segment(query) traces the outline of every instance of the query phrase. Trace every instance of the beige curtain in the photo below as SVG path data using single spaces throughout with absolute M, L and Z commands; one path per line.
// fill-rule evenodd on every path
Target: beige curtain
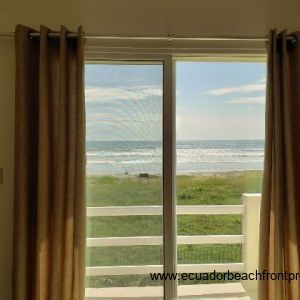
M 85 236 L 85 133 L 83 37 L 82 28 L 78 32 L 78 38 L 66 38 L 67 29 L 62 26 L 59 38 L 50 38 L 46 35 L 51 31 L 43 25 L 40 29 L 40 38 L 29 39 L 29 34 L 32 30 L 19 24 L 16 28 L 16 102 L 15 155 L 15 200 L 14 231 L 13 295 L 15 300 L 65 300 L 84 299 Z
M 260 236 L 260 271 L 265 270 L 270 273 L 289 272 L 300 273 L 299 261 L 300 239 L 300 33 L 293 33 L 297 38 L 296 42 L 287 41 L 287 35 L 286 31 L 280 33 L 277 39 L 276 30 L 270 33 L 267 87 L 265 164 L 262 197 Z M 295 280 L 290 282 L 283 280 L 265 280 L 259 282 L 259 300 L 266 300 L 300 300 L 300 282 Z

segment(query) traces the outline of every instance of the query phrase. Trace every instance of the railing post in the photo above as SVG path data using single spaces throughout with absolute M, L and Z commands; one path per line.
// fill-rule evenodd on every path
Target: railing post
M 258 268 L 259 246 L 259 226 L 260 216 L 261 198 L 261 194 L 243 194 L 244 215 L 243 222 L 243 233 L 244 237 L 243 252 L 244 272 L 248 273 L 255 273 Z M 242 281 L 246 291 L 250 293 L 255 295 L 257 292 L 258 282 L 255 280 L 250 280 L 246 281 Z

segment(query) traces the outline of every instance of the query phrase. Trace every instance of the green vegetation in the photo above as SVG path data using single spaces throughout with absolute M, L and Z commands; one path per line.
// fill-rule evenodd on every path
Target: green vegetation
M 177 176 L 177 205 L 208 205 L 241 204 L 241 197 L 243 193 L 256 193 L 261 191 L 262 171 L 244 171 L 242 172 L 232 172 L 196 175 L 183 175 Z M 87 192 L 88 206 L 133 206 L 162 205 L 162 178 L 158 176 L 150 176 L 149 184 L 145 179 L 140 182 L 136 176 L 125 175 L 121 176 L 110 176 L 88 177 L 87 184 Z M 120 217 L 92 217 L 88 219 L 87 230 L 87 237 L 157 236 L 162 234 L 162 216 L 122 216 Z M 133 246 L 129 247 L 99 247 L 89 248 L 87 252 L 87 265 L 94 266 L 138 265 L 157 264 L 162 264 L 162 246 Z M 241 234 L 241 217 L 236 215 L 214 215 L 210 216 L 192 215 L 178 216 L 178 235 Z M 178 263 L 202 263 L 241 262 L 241 245 L 178 245 Z M 151 281 L 148 275 L 128 275 L 124 276 L 100 276 L 87 278 L 87 287 L 134 286 L 159 285 L 163 283 Z

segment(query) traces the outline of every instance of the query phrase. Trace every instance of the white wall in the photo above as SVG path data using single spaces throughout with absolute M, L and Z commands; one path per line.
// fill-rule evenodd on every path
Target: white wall
M 84 30 L 89 33 L 112 34 L 162 35 L 166 34 L 191 35 L 266 35 L 270 28 L 287 29 L 292 31 L 300 28 L 300 0 L 294 0 L 81 0 L 55 0 L 49 1 L 27 0 L 0 0 L 0 31 L 13 31 L 17 23 L 19 23 L 37 28 L 41 24 L 47 25 L 57 30 L 60 24 L 67 25 L 70 29 L 74 29 L 80 24 L 84 25 Z M 14 99 L 14 48 L 13 41 L 0 39 L 0 167 L 4 167 L 4 184 L 0 186 L 0 300 L 11 300 L 11 295 L 10 289 L 12 248 L 13 190 L 13 153 Z

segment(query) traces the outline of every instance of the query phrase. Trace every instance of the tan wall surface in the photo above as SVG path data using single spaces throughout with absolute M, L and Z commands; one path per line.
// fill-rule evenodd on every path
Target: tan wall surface
M 0 0 L 0 30 L 13 30 L 16 23 L 21 23 L 37 27 L 42 23 L 51 26 L 57 27 L 62 23 L 71 27 L 81 23 L 87 32 L 109 34 L 117 33 L 130 34 L 198 34 L 219 35 L 226 34 L 259 35 L 266 34 L 271 27 L 286 28 L 293 30 L 299 28 L 300 0 L 80 0 L 55 0 L 49 1 L 27 0 Z
M 12 225 L 13 203 L 13 157 L 14 115 L 14 50 L 13 42 L 0 40 L 0 168 L 2 167 L 4 171 L 3 183 L 0 187 L 0 300 L 11 300 L 10 288 L 11 284 L 12 240 Z
M 300 28 L 300 0 L 294 0 L 81 0 L 55 0 L 49 1 L 27 0 L 0 0 L 0 31 L 13 31 L 17 22 L 37 29 L 41 23 L 56 29 L 62 24 L 67 25 L 70 29 L 74 29 L 80 24 L 84 25 L 84 30 L 89 33 L 110 34 L 163 35 L 167 34 L 198 35 L 266 35 L 270 28 L 287 29 L 292 31 Z M 11 300 L 10 284 L 11 274 L 13 195 L 13 152 L 14 96 L 14 48 L 13 41 L 0 39 L 0 167 L 4 167 L 4 184 L 0 186 L 0 300 Z

